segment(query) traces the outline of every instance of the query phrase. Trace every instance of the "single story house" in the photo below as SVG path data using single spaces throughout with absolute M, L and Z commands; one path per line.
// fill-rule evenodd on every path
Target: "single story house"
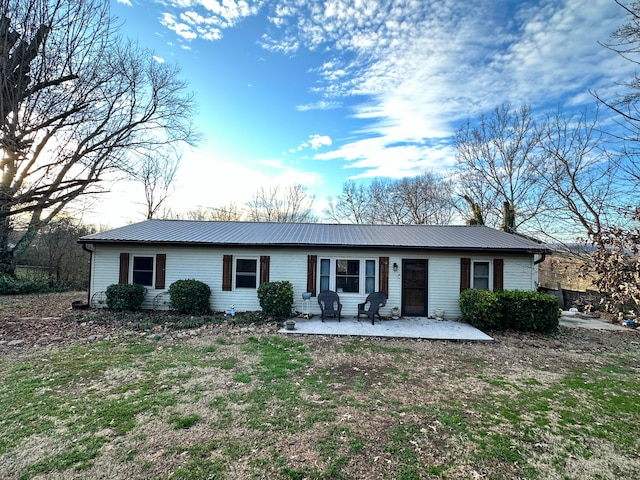
M 167 308 L 169 286 L 176 280 L 193 278 L 208 284 L 212 290 L 211 307 L 214 311 L 226 311 L 233 305 L 238 312 L 260 310 L 256 289 L 262 282 L 288 280 L 293 284 L 296 310 L 316 314 L 320 312 L 315 296 L 324 289 L 338 291 L 343 307 L 343 315 L 356 315 L 358 306 L 370 292 L 381 291 L 389 296 L 381 315 L 390 315 L 392 307 L 399 307 L 403 316 L 432 316 L 436 309 L 444 310 L 447 318 L 460 317 L 459 294 L 465 288 L 534 290 L 537 285 L 537 266 L 549 251 L 545 246 L 525 237 L 496 230 L 485 226 L 377 225 L 161 220 L 149 220 L 82 237 L 78 241 L 91 255 L 89 304 L 96 306 L 104 302 L 104 291 L 113 283 L 138 283 L 148 288 L 144 308 Z M 307 304 L 302 297 L 306 291 L 313 295 Z

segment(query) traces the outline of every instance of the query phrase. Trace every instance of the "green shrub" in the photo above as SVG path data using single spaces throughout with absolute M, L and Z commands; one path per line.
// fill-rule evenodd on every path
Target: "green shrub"
M 559 322 L 558 315 L 558 305 L 556 297 L 539 292 L 531 291 L 504 291 L 498 293 L 498 297 L 501 304 L 506 326 L 508 328 L 520 331 L 528 331 L 546 333 L 550 333 L 557 330 Z
M 210 309 L 210 303 L 211 289 L 207 284 L 201 281 L 193 279 L 178 280 L 171 284 L 169 288 L 170 302 L 170 307 L 180 313 L 187 314 L 203 315 L 209 313 Z
M 294 301 L 294 292 L 292 282 L 286 281 L 266 282 L 261 284 L 258 288 L 257 293 L 260 305 L 264 314 L 279 319 L 290 317 Z
M 4 274 L 0 274 L 0 295 L 32 294 L 35 293 L 46 293 L 66 290 L 65 286 L 56 283 L 54 278 L 46 274 L 36 273 L 28 271 L 16 271 L 15 276 Z
M 503 327 L 501 306 L 497 297 L 496 293 L 487 290 L 471 289 L 467 289 L 460 293 L 459 303 L 464 320 L 473 326 L 480 329 L 492 330 L 504 328 Z
M 509 290 L 494 292 L 484 290 L 468 289 L 461 293 L 459 304 L 465 321 L 478 328 L 489 330 L 503 330 L 508 329 L 546 333 L 550 333 L 558 329 L 558 311 L 557 300 L 554 296 L 532 291 L 509 291 Z
M 106 300 L 107 308 L 113 310 L 132 311 L 140 308 L 144 300 L 146 294 L 146 290 L 144 286 L 137 284 L 112 284 L 106 288 Z

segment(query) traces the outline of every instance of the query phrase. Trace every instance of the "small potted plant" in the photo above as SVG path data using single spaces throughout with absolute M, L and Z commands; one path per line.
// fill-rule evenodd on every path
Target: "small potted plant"
M 400 315 L 400 311 L 399 307 L 396 306 L 391 309 L 391 314 L 393 319 L 399 319 Z
M 294 330 L 295 328 L 295 323 L 296 323 L 294 319 L 290 318 L 290 319 L 285 320 L 284 324 L 286 329 L 289 330 Z

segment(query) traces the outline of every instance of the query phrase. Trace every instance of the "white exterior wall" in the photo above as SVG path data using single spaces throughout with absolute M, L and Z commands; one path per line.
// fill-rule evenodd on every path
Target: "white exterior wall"
M 233 287 L 232 291 L 222 291 L 223 255 L 232 255 L 236 258 L 255 258 L 258 262 L 258 280 L 259 276 L 259 257 L 267 254 L 270 258 L 270 281 L 287 280 L 294 285 L 294 309 L 304 311 L 302 295 L 307 289 L 307 255 L 318 255 L 318 272 L 321 258 L 376 259 L 381 256 L 389 258 L 389 297 L 386 307 L 380 311 L 383 316 L 388 316 L 392 307 L 401 306 L 401 278 L 403 258 L 415 260 L 426 259 L 428 263 L 428 314 L 433 315 L 435 309 L 443 309 L 447 318 L 456 318 L 460 316 L 458 304 L 460 281 L 460 257 L 468 257 L 475 261 L 491 261 L 495 258 L 502 258 L 504 262 L 504 288 L 511 290 L 535 290 L 537 278 L 537 269 L 531 256 L 504 256 L 439 253 L 416 254 L 406 251 L 379 251 L 346 249 L 336 250 L 270 249 L 229 249 L 208 247 L 118 246 L 96 244 L 90 247 L 94 252 L 92 256 L 91 296 L 97 292 L 104 292 L 108 286 L 118 282 L 120 252 L 130 253 L 130 270 L 133 265 L 133 256 L 153 256 L 166 253 L 166 274 L 164 291 L 149 287 L 143 308 L 163 308 L 160 303 L 153 304 L 156 296 L 166 291 L 173 282 L 180 279 L 196 279 L 208 284 L 212 290 L 211 307 L 214 311 L 223 311 L 234 305 L 237 311 L 260 310 L 256 289 L 235 288 L 235 260 Z M 364 301 L 366 294 L 340 293 L 344 316 L 354 316 L 357 311 L 357 304 Z M 310 301 L 311 313 L 320 315 L 317 299 L 313 297 Z M 376 263 L 376 289 L 379 276 L 379 265 Z M 398 265 L 398 272 L 393 271 L 394 263 Z

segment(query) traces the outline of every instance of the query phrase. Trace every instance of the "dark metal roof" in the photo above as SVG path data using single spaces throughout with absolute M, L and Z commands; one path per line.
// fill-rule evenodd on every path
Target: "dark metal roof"
M 85 236 L 79 239 L 79 243 L 159 243 L 164 244 L 293 247 L 315 246 L 322 247 L 404 248 L 438 250 L 494 250 L 516 252 L 541 253 L 550 251 L 543 245 L 522 236 L 507 233 L 484 226 L 387 225 L 365 225 L 343 224 L 241 222 L 172 220 L 149 220 L 129 225 L 100 233 Z

